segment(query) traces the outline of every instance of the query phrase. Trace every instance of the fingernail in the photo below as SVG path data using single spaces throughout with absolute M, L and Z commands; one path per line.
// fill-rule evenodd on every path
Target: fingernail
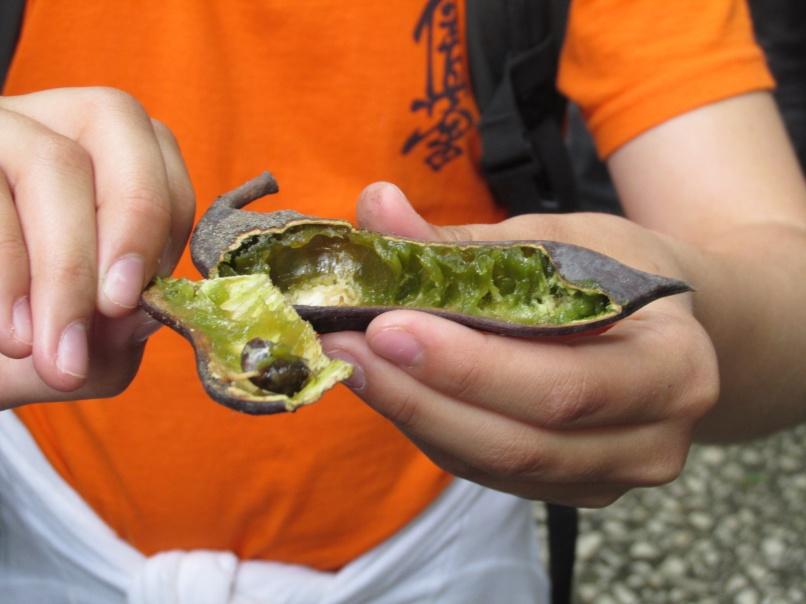
M 353 368 L 351 376 L 342 382 L 345 385 L 354 391 L 359 392 L 363 390 L 366 385 L 366 379 L 364 371 L 357 361 L 352 355 L 341 349 L 328 350 L 324 352 L 328 357 L 344 361 L 350 364 Z
M 145 268 L 143 258 L 136 254 L 131 254 L 118 259 L 107 271 L 103 286 L 104 295 L 113 303 L 124 308 L 131 309 L 137 306 L 143 286 Z
M 370 347 L 375 353 L 400 366 L 411 367 L 419 363 L 422 353 L 422 347 L 416 338 L 409 332 L 398 328 L 389 328 L 381 331 L 368 340 Z
M 63 373 L 80 378 L 86 377 L 88 370 L 88 353 L 87 330 L 86 324 L 82 321 L 75 321 L 66 327 L 61 336 L 57 352 L 57 367 Z
M 32 317 L 30 303 L 27 296 L 23 296 L 16 301 L 12 308 L 12 336 L 18 341 L 27 345 L 31 345 L 33 341 Z

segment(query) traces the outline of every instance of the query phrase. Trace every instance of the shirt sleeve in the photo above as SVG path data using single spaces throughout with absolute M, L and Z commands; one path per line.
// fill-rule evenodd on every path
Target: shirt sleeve
M 596 143 L 599 154 L 604 158 L 642 132 L 689 110 L 736 95 L 757 90 L 771 89 L 774 84 L 762 51 L 755 42 L 748 8 L 744 0 L 676 0 L 669 2 L 654 0 L 574 0 L 571 5 L 565 44 L 561 55 L 558 83 L 560 90 L 580 107 Z

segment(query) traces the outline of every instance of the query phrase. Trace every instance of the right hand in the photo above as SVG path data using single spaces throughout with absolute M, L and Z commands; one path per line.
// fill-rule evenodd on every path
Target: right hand
M 351 362 L 355 370 L 347 384 L 370 406 L 387 418 L 435 463 L 454 475 L 521 497 L 573 506 L 598 507 L 610 504 L 631 488 L 660 485 L 677 478 L 684 465 L 696 422 L 714 406 L 719 393 L 718 361 L 708 334 L 693 315 L 691 295 L 660 299 L 614 325 L 605 335 L 553 339 L 505 337 L 478 331 L 442 318 L 406 310 L 394 310 L 376 317 L 363 333 L 347 332 L 326 334 L 321 340 L 326 354 Z M 551 240 L 583 245 L 653 273 L 688 279 L 675 243 L 625 219 L 604 214 L 522 215 L 496 224 L 438 227 L 425 222 L 397 187 L 373 185 L 363 192 L 357 210 L 358 223 L 366 229 L 414 239 L 442 241 Z
M 126 388 L 138 368 L 145 340 L 159 325 L 136 309 L 141 291 L 155 274 L 169 274 L 184 248 L 194 216 L 194 192 L 174 135 L 163 125 L 150 117 L 136 100 L 121 91 L 105 88 L 52 89 L 23 96 L 0 97 L 0 288 L 0 409 L 32 402 L 113 396 Z

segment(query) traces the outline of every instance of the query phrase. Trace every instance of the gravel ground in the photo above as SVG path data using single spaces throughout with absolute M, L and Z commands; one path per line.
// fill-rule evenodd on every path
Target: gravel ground
M 806 425 L 798 428 L 752 444 L 727 447 L 694 447 L 682 476 L 666 487 L 633 491 L 607 509 L 582 511 L 577 549 L 576 604 L 716 604 L 726 602 L 741 604 L 785 604 L 806 602 Z M 538 516 L 544 517 L 543 505 L 536 506 Z

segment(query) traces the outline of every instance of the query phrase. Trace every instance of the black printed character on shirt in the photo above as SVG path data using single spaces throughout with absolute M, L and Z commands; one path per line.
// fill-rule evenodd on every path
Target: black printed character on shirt
M 424 95 L 411 103 L 411 112 L 425 111 L 430 123 L 426 128 L 415 130 L 404 143 L 402 153 L 407 154 L 418 146 L 426 149 L 425 163 L 435 171 L 440 171 L 447 163 L 464 153 L 458 142 L 473 126 L 473 115 L 464 105 L 468 92 L 468 84 L 462 69 L 458 3 L 454 0 L 428 0 L 413 33 L 415 42 L 424 44 L 426 52 L 426 75 Z

